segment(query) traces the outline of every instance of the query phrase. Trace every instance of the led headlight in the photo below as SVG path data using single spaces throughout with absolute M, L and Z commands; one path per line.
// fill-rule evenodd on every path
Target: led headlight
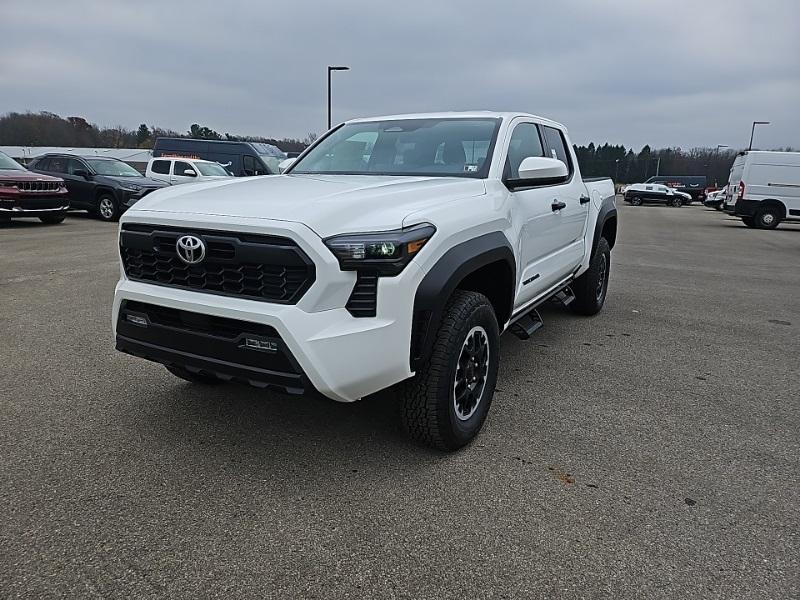
M 126 184 L 120 187 L 124 190 L 132 192 L 137 192 L 142 190 L 142 186 L 141 186 L 134 184 Z
M 342 270 L 351 270 L 370 269 L 378 271 L 380 275 L 393 276 L 401 272 L 437 230 L 431 224 L 421 224 L 413 227 L 385 232 L 340 235 L 325 239 L 325 243 L 339 261 Z

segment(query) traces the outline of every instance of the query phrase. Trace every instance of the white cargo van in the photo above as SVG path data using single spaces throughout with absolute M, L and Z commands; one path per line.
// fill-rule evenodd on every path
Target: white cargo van
M 747 226 L 764 229 L 774 229 L 782 220 L 800 220 L 800 152 L 754 151 L 744 151 L 737 156 L 732 166 L 726 191 L 725 211 L 740 217 Z
M 234 177 L 218 163 L 201 159 L 181 157 L 166 157 L 150 158 L 146 171 L 146 176 L 173 185 L 177 184 L 202 181 L 219 180 Z

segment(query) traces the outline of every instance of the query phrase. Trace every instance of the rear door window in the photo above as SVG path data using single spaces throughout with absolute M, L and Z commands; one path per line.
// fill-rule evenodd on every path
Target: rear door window
M 65 174 L 67 171 L 67 159 L 63 157 L 54 157 L 50 159 L 50 166 L 48 170 L 53 172 Z
M 170 167 L 171 161 L 165 160 L 155 160 L 152 165 L 152 172 L 160 174 L 169 175 L 170 173 Z
M 551 157 L 562 161 L 567 165 L 571 175 L 572 169 L 571 162 L 562 133 L 557 129 L 552 127 L 542 126 L 544 136 Z

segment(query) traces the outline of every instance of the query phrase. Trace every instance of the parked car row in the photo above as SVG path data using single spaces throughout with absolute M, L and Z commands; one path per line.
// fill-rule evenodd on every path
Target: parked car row
M 692 201 L 692 197 L 689 193 L 682 192 L 662 184 L 647 183 L 628 185 L 623 194 L 623 199 L 634 206 L 640 206 L 646 203 L 660 203 L 672 206 L 679 207 Z

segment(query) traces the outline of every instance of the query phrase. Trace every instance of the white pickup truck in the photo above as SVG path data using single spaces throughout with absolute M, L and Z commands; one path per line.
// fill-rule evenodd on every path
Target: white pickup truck
M 315 390 L 332 399 L 349 403 L 399 383 L 404 425 L 414 439 L 450 451 L 465 445 L 481 430 L 494 393 L 500 356 L 499 336 L 506 329 L 525 339 L 542 324 L 536 306 L 555 299 L 581 315 L 596 315 L 606 300 L 611 254 L 617 235 L 617 215 L 612 180 L 583 180 L 565 127 L 553 121 L 523 113 L 472 112 L 405 115 L 353 120 L 333 128 L 278 175 L 177 186 L 152 193 L 123 215 L 120 225 L 121 278 L 114 293 L 113 320 L 117 350 L 166 365 L 171 373 L 189 381 L 208 384 L 235 381 L 297 393 Z

